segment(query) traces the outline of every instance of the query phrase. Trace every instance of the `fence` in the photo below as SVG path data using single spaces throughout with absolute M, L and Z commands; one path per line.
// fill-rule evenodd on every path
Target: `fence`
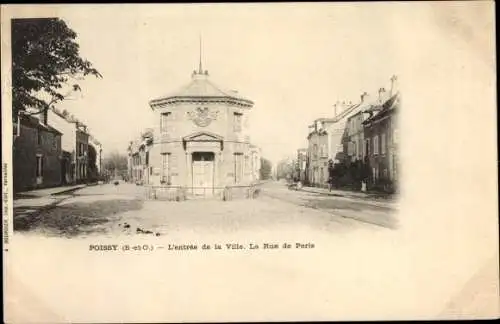
M 146 186 L 146 199 L 151 200 L 181 201 L 195 199 L 214 199 L 226 201 L 237 199 L 253 199 L 258 197 L 260 190 L 258 183 L 253 185 L 239 186 L 211 187 L 176 186 L 156 185 L 152 185 Z

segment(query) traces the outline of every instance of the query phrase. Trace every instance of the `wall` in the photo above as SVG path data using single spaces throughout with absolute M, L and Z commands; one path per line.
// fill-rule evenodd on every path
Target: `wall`
M 150 165 L 161 173 L 162 153 L 170 153 L 170 170 L 172 185 L 190 185 L 190 180 L 187 175 L 191 168 L 187 163 L 186 155 L 182 141 L 183 137 L 199 132 L 212 133 L 223 137 L 224 141 L 221 155 L 216 156 L 218 170 L 215 181 L 217 186 L 234 185 L 234 153 L 243 153 L 243 167 L 248 166 L 244 171 L 244 182 L 249 183 L 255 177 L 251 165 L 252 154 L 250 148 L 248 130 L 248 116 L 250 109 L 226 104 L 205 102 L 200 104 L 184 103 L 157 108 L 157 117 L 155 123 L 151 129 L 153 134 L 154 142 L 150 155 Z M 208 108 L 208 115 L 215 117 L 207 126 L 203 127 L 196 124 L 192 119 L 199 107 Z M 167 121 L 167 133 L 161 133 L 161 113 L 169 113 Z M 242 114 L 240 131 L 235 131 L 234 112 Z M 160 175 L 156 174 L 151 179 L 155 184 L 160 182 Z M 249 163 L 244 163 L 247 158 Z
M 61 173 L 61 163 L 60 159 L 61 151 L 61 136 L 47 131 L 40 130 L 42 138 L 41 144 L 37 144 L 37 129 L 23 125 L 21 125 L 20 136 L 14 139 L 13 151 L 14 175 L 14 190 L 15 192 L 39 188 L 56 186 L 60 185 L 62 180 Z M 43 154 L 43 175 L 41 184 L 37 184 L 36 173 L 36 158 L 37 154 Z M 55 140 L 56 146 L 53 145 Z
M 171 105 L 158 109 L 156 121 L 153 130 L 155 137 L 155 143 L 157 140 L 164 141 L 180 141 L 183 137 L 200 131 L 204 131 L 217 134 L 221 136 L 227 141 L 248 142 L 248 127 L 244 127 L 248 122 L 248 117 L 249 109 L 217 103 L 208 103 L 198 104 L 182 103 L 184 104 Z M 189 113 L 195 112 L 198 107 L 208 108 L 209 112 L 217 116 L 207 126 L 203 127 L 197 126 L 190 118 Z M 167 129 L 167 134 L 161 134 L 160 128 L 161 113 L 170 113 Z M 233 113 L 242 113 L 242 131 L 238 132 L 234 132 Z
M 365 156 L 364 151 L 365 144 L 364 139 L 364 128 L 362 122 L 364 121 L 366 114 L 359 112 L 348 118 L 346 126 L 347 131 L 347 135 L 344 140 L 346 149 L 347 147 L 347 154 L 351 161 L 359 160 L 363 160 L 364 156 Z
M 327 133 L 324 133 L 321 135 L 316 132 L 312 133 L 309 139 L 308 152 L 310 158 L 309 161 L 309 171 L 308 169 L 309 180 L 308 178 L 310 184 L 318 186 L 326 186 L 328 178 L 328 167 L 329 153 L 328 151 L 329 137 Z M 314 145 L 317 145 L 317 152 L 314 151 Z M 324 147 L 324 151 L 321 153 L 321 147 Z
M 61 117 L 49 109 L 48 112 L 48 124 L 50 125 L 62 133 L 61 146 L 62 144 L 62 150 L 75 154 L 76 144 L 76 125 L 67 121 L 67 120 Z
M 88 148 L 89 134 L 82 130 L 78 129 L 76 131 L 76 161 L 75 172 L 76 174 L 75 178 L 77 182 L 82 182 L 86 180 L 88 175 L 87 165 L 88 153 Z M 83 151 L 80 151 L 79 145 L 81 142 L 83 145 Z

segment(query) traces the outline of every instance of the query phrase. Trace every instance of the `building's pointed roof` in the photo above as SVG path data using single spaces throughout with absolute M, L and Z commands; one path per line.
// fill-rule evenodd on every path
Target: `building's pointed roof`
M 179 101 L 190 101 L 190 99 L 198 101 L 203 100 L 217 99 L 233 101 L 241 105 L 250 107 L 253 106 L 253 102 L 238 94 L 238 92 L 233 90 L 223 90 L 212 82 L 209 78 L 208 72 L 201 73 L 194 71 L 192 75 L 192 79 L 190 83 L 176 91 L 153 100 L 151 100 L 150 104 L 153 108 L 158 105 L 173 103 Z

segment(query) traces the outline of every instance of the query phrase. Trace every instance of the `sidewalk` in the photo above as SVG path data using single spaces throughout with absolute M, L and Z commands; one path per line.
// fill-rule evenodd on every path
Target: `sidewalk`
M 36 218 L 39 213 L 44 210 L 49 209 L 55 206 L 68 197 L 62 196 L 57 196 L 58 194 L 69 193 L 86 187 L 85 183 L 80 185 L 68 186 L 41 189 L 18 193 L 16 194 L 13 203 L 13 214 L 14 230 L 20 230 L 27 229 L 30 223 L 36 221 Z
M 21 192 L 15 194 L 14 201 L 27 199 L 34 198 L 46 197 L 48 196 L 70 192 L 83 188 L 87 186 L 86 184 L 81 184 L 79 185 L 67 186 L 63 186 L 50 188 L 38 189 L 29 191 Z

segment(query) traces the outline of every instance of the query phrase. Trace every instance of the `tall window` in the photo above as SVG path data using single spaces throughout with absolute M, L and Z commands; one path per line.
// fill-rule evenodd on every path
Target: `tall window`
M 160 123 L 160 129 L 161 133 L 167 133 L 169 125 L 168 124 L 168 120 L 170 119 L 171 113 L 172 112 L 165 112 L 161 114 Z
M 42 132 L 38 129 L 36 130 L 37 138 L 37 143 L 38 145 L 42 145 Z
M 385 154 L 386 150 L 386 136 L 384 132 L 382 135 L 381 133 L 381 154 Z
M 77 154 L 78 156 L 82 156 L 85 154 L 83 153 L 84 151 L 83 143 L 78 143 L 78 150 Z
M 366 156 L 370 155 L 371 150 L 370 149 L 370 139 L 366 139 L 365 150 L 365 154 Z
M 348 152 L 347 152 L 349 156 L 351 156 L 355 155 L 355 143 L 353 142 L 348 142 L 347 147 L 348 148 Z
M 168 153 L 163 153 L 162 156 L 162 161 L 161 176 L 161 180 L 165 182 L 168 182 L 169 180 L 169 166 L 170 154 Z
M 373 142 L 373 154 L 379 154 L 379 139 L 377 134 L 375 137 L 374 135 Z
M 53 145 L 53 149 L 56 150 L 58 149 L 58 136 L 55 134 L 53 134 L 53 143 L 52 141 Z
M 327 157 L 328 155 L 326 144 L 322 144 L 321 149 L 321 156 L 323 157 Z
M 43 175 L 43 156 L 41 155 L 37 155 L 36 158 L 36 177 L 42 177 Z
M 315 144 L 313 146 L 313 158 L 316 159 L 318 158 L 318 146 L 319 145 Z
M 241 182 L 243 175 L 243 154 L 241 153 L 234 153 L 234 171 L 235 177 L 234 175 L 235 182 L 236 184 Z
M 234 111 L 233 118 L 234 131 L 237 132 L 241 131 L 242 127 L 242 114 Z

